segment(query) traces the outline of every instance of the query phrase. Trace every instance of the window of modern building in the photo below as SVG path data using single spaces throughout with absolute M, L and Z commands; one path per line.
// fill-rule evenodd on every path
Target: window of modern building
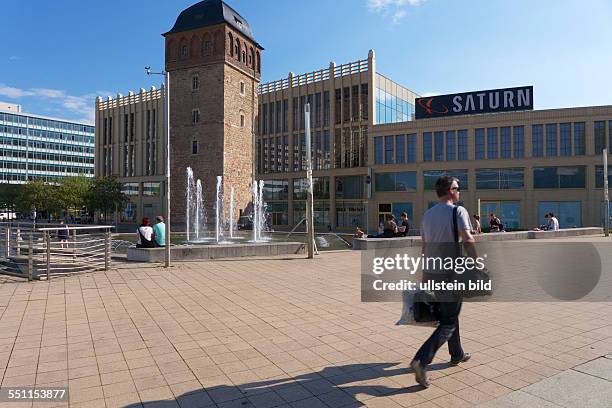
M 375 173 L 375 191 L 379 192 L 408 191 L 416 191 L 416 172 L 395 172 Z
M 313 195 L 314 199 L 329 199 L 329 177 L 313 177 Z M 306 178 L 302 178 L 298 179 L 293 179 L 293 200 L 307 200 L 307 190 L 308 186 Z
M 475 131 L 475 160 L 481 160 L 485 159 L 486 155 L 485 148 L 485 128 L 476 128 Z
M 498 159 L 498 128 L 487 128 L 487 159 Z
M 476 188 L 479 189 L 504 190 L 509 189 L 524 189 L 524 168 L 485 168 L 483 169 L 476 169 Z
M 316 127 L 320 127 L 321 125 L 322 101 L 321 97 L 321 93 L 316 93 L 315 96 L 315 104 L 314 109 L 315 115 L 314 126 Z
M 325 91 L 323 94 L 323 108 L 324 112 L 323 119 L 323 126 L 329 126 L 330 118 L 330 95 L 329 91 Z
M 360 120 L 360 114 L 361 112 L 359 108 L 359 85 L 353 85 L 351 88 L 351 120 L 354 121 Z
M 572 150 L 571 127 L 571 123 L 560 123 L 560 133 L 559 137 L 560 145 L 560 156 L 572 156 Z
M 139 194 L 139 183 L 124 183 L 122 187 L 122 192 L 127 195 L 132 196 L 138 196 Z
M 192 154 L 198 154 L 198 142 L 197 140 L 193 140 L 192 143 Z
M 574 145 L 574 155 L 578 156 L 579 155 L 585 155 L 585 122 L 577 122 L 572 125 L 574 125 L 574 133 L 573 137 Z
M 336 177 L 335 196 L 336 199 L 359 199 L 363 198 L 364 192 L 364 183 L 363 176 L 340 176 Z
M 297 131 L 298 127 L 299 111 L 298 97 L 293 97 L 292 103 L 293 109 L 293 131 Z
M 266 135 L 267 133 L 268 135 L 268 106 L 265 102 L 262 106 L 262 126 L 263 130 L 262 134 Z
M 403 122 L 411 120 L 414 112 L 414 105 L 408 101 L 408 90 L 400 85 L 379 74 L 376 74 L 376 89 L 374 90 L 376 99 L 376 124 Z
M 192 123 L 195 124 L 199 122 L 200 117 L 200 113 L 199 109 L 193 109 L 192 112 Z
M 334 108 L 335 112 L 335 124 L 340 124 L 342 121 L 341 101 L 342 99 L 342 90 L 343 89 L 339 88 L 335 90 L 335 99 L 334 104 L 335 104 Z
M 502 222 L 506 226 L 512 229 L 516 229 L 520 227 L 520 214 L 521 206 L 519 201 L 482 201 L 481 204 L 480 213 L 482 217 L 481 221 L 481 225 L 486 228 L 488 224 L 488 218 L 489 214 L 494 213 Z
M 513 129 L 513 158 L 524 158 L 524 126 L 514 126 Z
M 288 225 L 288 202 L 267 202 L 266 213 L 269 214 L 272 225 Z
M 289 120 L 288 121 L 289 113 L 289 108 L 288 99 L 284 99 L 283 102 L 283 115 L 282 132 L 288 132 L 289 128 L 289 124 L 288 126 Z
M 264 185 L 263 192 L 264 199 L 266 202 L 271 201 L 284 201 L 288 200 L 288 180 L 266 180 Z M 297 183 L 302 183 L 301 181 Z
M 433 148 L 432 143 L 432 133 L 430 132 L 424 132 L 423 135 L 423 161 L 428 162 L 432 161 L 433 157 L 432 148 Z
M 552 124 L 546 124 L 546 157 L 553 157 L 558 156 L 557 147 L 557 124 L 556 123 Z
M 424 191 L 434 191 L 436 182 L 440 176 L 446 175 L 457 178 L 459 182 L 460 187 L 462 191 L 468 190 L 468 170 L 464 169 L 456 169 L 452 170 L 427 170 L 423 171 L 424 183 Z
M 434 155 L 435 161 L 443 161 L 444 159 L 444 132 L 440 131 L 436 131 L 435 133 L 434 131 Z
M 455 131 L 446 131 L 446 161 L 452 161 L 457 160 L 457 151 L 456 146 L 457 142 L 456 133 Z
M 537 125 L 532 125 L 532 157 L 544 157 L 543 144 L 543 125 L 539 124 L 535 124 Z
M 468 160 L 468 132 L 466 129 L 462 129 L 457 132 L 458 146 L 457 152 L 458 154 L 458 160 Z
M 542 201 L 538 203 L 538 217 L 539 223 L 544 224 L 546 223 L 545 214 L 551 212 L 552 212 L 559 221 L 560 228 L 567 228 L 580 227 L 582 226 L 581 217 L 581 201 Z
M 194 75 L 192 78 L 192 91 L 198 90 L 199 88 L 199 77 L 198 75 Z
M 374 139 L 374 164 L 383 164 L 383 137 L 381 136 L 376 136 Z
M 511 158 L 512 149 L 511 128 L 509 127 L 500 127 L 500 157 L 503 159 Z
M 395 163 L 400 164 L 401 164 L 405 163 L 406 157 L 405 159 L 406 149 L 405 140 L 406 136 L 404 135 L 399 135 L 395 136 Z
M 392 164 L 394 163 L 393 156 L 393 136 L 385 136 L 385 164 Z
M 585 188 L 586 184 L 586 175 L 585 166 L 568 166 L 566 167 L 537 167 L 533 168 L 533 180 L 534 188 Z
M 594 121 L 594 134 L 595 154 L 600 155 L 605 147 L 605 121 Z
M 143 185 L 143 193 L 142 191 L 143 196 L 150 196 L 159 197 L 160 195 L 160 183 L 158 182 L 144 182 Z
M 367 83 L 363 84 L 361 84 L 361 96 L 360 94 L 361 106 L 361 120 L 366 121 L 368 120 L 368 96 L 369 92 Z
M 348 122 L 350 119 L 350 87 L 344 87 L 343 90 L 343 94 L 342 107 L 343 113 L 342 117 L 344 122 Z
M 341 202 L 336 202 L 336 226 L 340 228 L 349 228 L 354 229 L 358 227 L 364 228 L 366 224 L 365 219 L 365 205 L 359 201 L 345 201 Z
M 276 104 L 274 101 L 270 101 L 272 102 L 269 102 L 269 130 L 270 134 L 272 134 L 276 133 L 276 126 L 275 128 L 276 122 L 276 112 L 275 108 Z
M 407 142 L 407 162 L 410 163 L 415 163 L 417 159 L 416 146 L 416 134 L 409 134 L 406 136 Z
M 603 166 L 595 166 L 595 187 L 598 188 L 603 188 L 604 182 L 604 177 Z M 608 167 L 608 176 L 609 184 L 612 184 L 612 168 Z

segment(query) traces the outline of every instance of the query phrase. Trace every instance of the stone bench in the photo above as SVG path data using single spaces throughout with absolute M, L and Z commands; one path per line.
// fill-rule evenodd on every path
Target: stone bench
M 219 245 L 183 245 L 171 246 L 171 261 L 199 260 L 225 258 L 247 257 L 262 256 L 273 256 L 289 254 L 298 254 L 305 253 L 305 244 L 296 242 L 264 242 L 260 243 L 223 244 Z M 141 248 L 131 247 L 127 249 L 127 260 L 138 262 L 164 262 L 165 258 L 165 248 Z
M 503 241 L 533 239 L 541 239 L 595 235 L 603 235 L 603 228 L 599 227 L 585 227 L 583 228 L 571 228 L 554 231 L 532 231 L 498 232 L 474 235 L 476 242 Z M 421 246 L 421 236 L 410 236 L 408 237 L 380 238 L 354 238 L 352 249 L 357 250 L 364 250 L 394 248 L 401 248 Z

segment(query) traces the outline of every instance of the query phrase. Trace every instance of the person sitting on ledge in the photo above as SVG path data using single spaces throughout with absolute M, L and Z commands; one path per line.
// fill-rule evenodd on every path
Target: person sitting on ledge
M 153 229 L 151 225 L 148 217 L 144 217 L 141 226 L 140 225 L 137 230 L 138 238 L 136 248 L 155 248 L 155 235 Z
M 386 214 L 386 221 L 383 226 L 383 231 L 378 234 L 374 235 L 368 235 L 367 238 L 391 238 L 396 235 L 398 231 L 398 227 L 395 221 L 395 218 L 393 214 Z
M 157 247 L 164 247 L 165 245 L 165 227 L 164 218 L 161 216 L 157 216 L 155 225 L 153 226 L 154 236 L 154 240 Z

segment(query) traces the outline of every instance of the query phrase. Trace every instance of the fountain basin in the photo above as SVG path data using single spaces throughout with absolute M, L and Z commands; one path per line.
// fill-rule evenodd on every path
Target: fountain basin
M 208 259 L 228 258 L 262 256 L 273 256 L 291 254 L 300 254 L 305 253 L 305 244 L 298 242 L 259 242 L 255 243 L 247 243 L 216 245 L 191 244 L 171 246 L 171 261 L 203 260 Z M 158 263 L 165 261 L 165 248 L 141 248 L 131 247 L 127 249 L 127 261 Z

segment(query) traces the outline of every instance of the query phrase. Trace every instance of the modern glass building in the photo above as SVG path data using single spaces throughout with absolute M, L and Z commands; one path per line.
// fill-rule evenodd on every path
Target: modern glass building
M 312 149 L 315 188 L 314 197 L 315 222 L 319 229 L 352 231 L 357 226 L 374 231 L 386 214 L 407 212 L 412 226 L 418 229 L 423 213 L 437 201 L 433 185 L 440 175 L 448 174 L 460 179 L 463 204 L 471 214 L 481 213 L 483 227 L 488 225 L 487 213 L 495 212 L 509 228 L 528 229 L 543 224 L 545 212 L 554 212 L 563 227 L 600 226 L 604 218 L 602 149 L 612 147 L 612 106 L 601 106 L 464 115 L 427 119 L 414 119 L 415 93 L 376 72 L 375 54 L 371 51 L 368 59 L 323 70 L 261 85 L 257 155 L 258 177 L 266 180 L 266 198 L 275 229 L 291 228 L 305 216 L 305 143 L 303 133 L 303 105 L 311 101 Z
M 82 175 L 88 177 L 94 177 L 94 126 L 82 123 L 24 113 L 17 109 L 0 109 L 0 183 L 24 183 L 28 180 L 38 179 L 48 182 L 54 182 L 63 177 Z

